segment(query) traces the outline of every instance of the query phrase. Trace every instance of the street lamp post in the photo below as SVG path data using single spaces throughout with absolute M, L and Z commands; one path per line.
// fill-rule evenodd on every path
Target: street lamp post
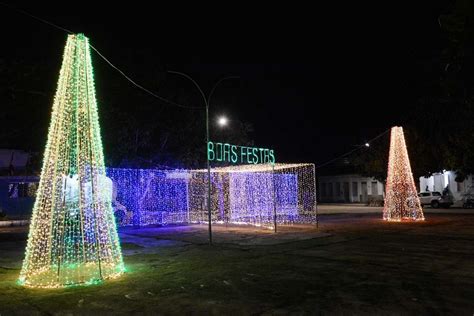
M 207 163 L 208 185 L 208 194 L 207 198 L 208 214 L 208 226 L 209 240 L 209 244 L 212 245 L 212 226 L 211 221 L 212 223 L 211 208 L 211 171 L 208 150 L 208 145 L 210 140 L 209 137 L 209 105 L 207 101 L 206 102 L 206 159 Z
M 211 98 L 215 90 L 219 83 L 225 80 L 239 78 L 235 76 L 230 76 L 224 77 L 215 83 L 210 92 L 208 97 L 205 96 L 205 94 L 195 80 L 194 80 L 188 75 L 184 73 L 176 71 L 167 71 L 170 73 L 180 75 L 188 79 L 193 82 L 193 84 L 199 89 L 200 93 L 203 98 L 205 104 L 206 122 L 206 154 L 208 182 L 208 193 L 207 197 L 208 215 L 209 244 L 211 245 L 213 244 L 212 239 L 212 226 L 211 219 L 212 221 L 211 210 L 211 171 L 209 157 L 207 148 L 210 140 L 209 137 L 209 106 Z

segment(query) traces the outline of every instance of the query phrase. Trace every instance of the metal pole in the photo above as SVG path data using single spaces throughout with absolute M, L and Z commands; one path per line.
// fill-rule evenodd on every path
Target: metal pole
M 276 191 L 275 184 L 274 167 L 274 163 L 272 163 L 272 174 L 273 192 L 273 203 L 274 221 L 274 231 L 276 234 L 277 230 L 277 221 L 276 204 L 276 198 L 275 189 Z
M 200 92 L 204 100 L 206 109 L 206 155 L 207 159 L 208 179 L 208 214 L 209 236 L 209 244 L 212 245 L 212 235 L 211 212 L 211 207 L 210 203 L 211 199 L 211 176 L 210 163 L 208 153 L 208 149 L 207 147 L 209 143 L 209 107 L 210 101 L 215 89 L 219 83 L 227 79 L 234 79 L 240 77 L 234 76 L 230 76 L 222 78 L 214 85 L 207 99 L 206 95 L 196 81 L 186 74 L 181 72 L 168 70 L 167 72 L 180 75 L 188 79 L 193 82 L 193 83 L 197 88 Z
M 206 99 L 206 152 L 207 162 L 208 184 L 208 199 L 207 203 L 208 207 L 208 216 L 209 238 L 209 244 L 212 245 L 212 227 L 211 218 L 212 220 L 211 213 L 211 171 L 209 157 L 208 149 L 209 139 L 209 109 L 208 104 Z

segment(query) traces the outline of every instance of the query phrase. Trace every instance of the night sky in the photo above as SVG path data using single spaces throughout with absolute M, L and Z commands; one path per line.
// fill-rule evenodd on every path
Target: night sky
M 19 1 L 13 5 L 75 32 L 83 32 L 91 39 L 91 43 L 113 63 L 148 88 L 159 93 L 159 87 L 150 81 L 140 82 L 141 75 L 160 68 L 185 72 L 197 80 L 206 92 L 221 76 L 236 75 L 241 79 L 217 89 L 215 103 L 211 104 L 211 117 L 224 113 L 231 118 L 248 121 L 255 127 L 253 138 L 258 146 L 274 148 L 279 161 L 322 163 L 349 150 L 384 131 L 393 125 L 402 124 L 426 88 L 426 83 L 439 68 L 439 56 L 443 37 L 437 19 L 449 6 L 443 2 L 431 1 L 421 4 L 399 2 L 398 6 L 390 7 L 385 4 L 347 5 L 340 1 L 329 6 L 299 7 L 256 7 L 252 5 L 225 3 L 217 7 L 191 6 L 183 3 L 178 7 L 166 7 L 159 4 L 148 5 L 131 2 L 126 6 L 119 4 L 101 7 L 81 1 L 51 7 Z M 0 7 L 2 34 L 1 57 L 46 60 L 57 66 L 44 81 L 50 85 L 50 94 L 54 94 L 66 33 L 4 7 Z M 120 75 L 97 56 L 93 55 L 97 81 Z M 44 109 L 49 112 L 52 104 L 44 103 Z M 98 90 L 99 96 L 108 92 Z M 184 85 L 183 81 L 173 80 Z

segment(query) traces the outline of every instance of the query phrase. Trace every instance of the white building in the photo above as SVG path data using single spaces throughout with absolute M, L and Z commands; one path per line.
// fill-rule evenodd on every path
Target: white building
M 429 177 L 420 177 L 420 192 L 434 191 L 441 192 L 448 186 L 449 189 L 454 199 L 454 206 L 462 206 L 463 198 L 467 195 L 474 195 L 474 175 L 470 175 L 462 182 L 455 182 L 456 173 L 453 171 L 445 171 L 441 173 L 436 173 Z
M 317 178 L 319 190 L 319 202 L 337 202 L 350 203 L 357 202 L 366 203 L 374 201 L 383 202 L 384 190 L 384 184 L 374 178 L 368 177 L 364 177 L 354 174 L 347 174 L 349 175 L 321 176 Z

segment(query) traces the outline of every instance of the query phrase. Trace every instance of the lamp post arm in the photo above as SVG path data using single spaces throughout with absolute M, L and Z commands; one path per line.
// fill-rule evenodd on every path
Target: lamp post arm
M 210 202 L 211 204 L 211 171 L 209 157 L 207 151 L 207 147 L 209 143 L 209 110 L 208 101 L 204 93 L 200 87 L 195 80 L 194 80 L 188 75 L 184 73 L 176 71 L 168 71 L 169 73 L 176 74 L 180 75 L 190 80 L 197 87 L 201 94 L 204 100 L 205 105 L 206 123 L 206 153 L 208 184 L 207 182 L 208 187 L 207 194 L 208 222 L 209 240 L 209 244 L 212 245 L 212 224 L 211 207 Z
M 211 99 L 211 98 L 217 86 L 223 81 L 229 79 L 238 79 L 241 77 L 235 76 L 227 76 L 222 78 L 214 84 L 214 85 L 211 90 L 207 99 L 207 103 L 209 106 Z
M 207 99 L 204 93 L 200 87 L 195 80 L 190 77 L 190 76 L 186 74 L 181 72 L 168 70 L 167 72 L 180 75 L 188 79 L 197 87 L 200 92 L 200 93 L 204 100 L 206 108 L 207 106 L 208 108 L 208 104 Z

